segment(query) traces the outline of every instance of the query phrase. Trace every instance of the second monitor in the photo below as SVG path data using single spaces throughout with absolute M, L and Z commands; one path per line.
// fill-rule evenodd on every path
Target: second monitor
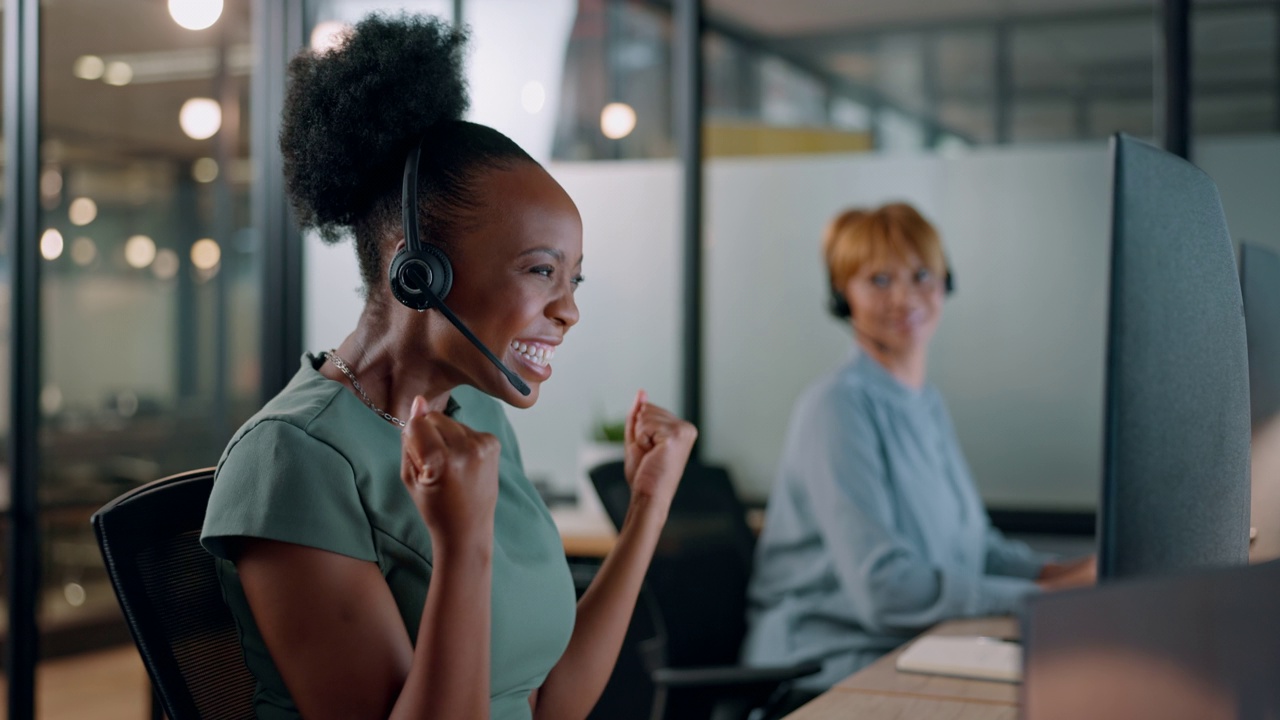
M 1121 134 L 1112 143 L 1113 178 L 1111 291 L 1108 336 L 1102 495 L 1099 510 L 1099 576 L 1105 578 L 1165 573 L 1194 567 L 1244 564 L 1248 556 L 1250 424 L 1245 328 L 1233 249 L 1216 188 L 1209 176 L 1182 159 Z

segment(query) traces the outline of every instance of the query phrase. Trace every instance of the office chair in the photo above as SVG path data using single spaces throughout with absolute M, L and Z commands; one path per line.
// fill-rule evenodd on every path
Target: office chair
M 235 622 L 223 600 L 213 559 L 198 542 L 215 471 L 210 468 L 176 475 L 143 485 L 111 501 L 92 516 L 92 524 L 115 592 L 164 712 L 172 720 L 244 720 L 254 718 L 255 680 L 245 665 Z
M 656 637 L 642 644 L 641 651 L 655 688 L 651 720 L 705 720 L 710 717 L 745 717 L 752 709 L 763 708 L 767 716 L 773 699 L 780 698 L 790 681 L 819 671 L 818 662 L 779 667 L 748 667 L 737 664 L 745 631 L 746 595 L 756 538 L 746 523 L 744 510 L 725 469 L 690 462 L 678 489 L 645 582 L 640 608 L 653 613 Z M 589 475 L 614 525 L 621 527 L 631 497 L 622 462 L 616 461 L 593 468 Z

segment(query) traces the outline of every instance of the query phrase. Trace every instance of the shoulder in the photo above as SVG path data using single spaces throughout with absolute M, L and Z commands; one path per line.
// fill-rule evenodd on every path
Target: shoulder
M 292 383 L 238 431 L 219 462 L 205 517 L 201 540 L 207 550 L 219 557 L 231 558 L 229 538 L 256 537 L 312 547 L 364 560 L 377 559 L 371 538 L 370 523 L 357 483 L 357 464 L 331 433 L 312 433 L 313 426 L 326 427 L 325 418 L 332 410 L 335 394 L 296 388 Z M 347 449 L 365 444 L 362 440 L 353 440 Z
M 862 418 L 869 418 L 873 412 L 874 394 L 866 378 L 858 372 L 854 360 L 821 376 L 809 385 L 797 400 L 793 414 L 793 422 L 815 421 L 822 422 L 838 421 L 844 424 Z
M 333 407 L 342 387 L 313 372 L 311 377 L 300 373 L 289 385 L 239 428 L 227 446 L 219 463 L 220 469 L 233 454 L 240 454 L 254 450 L 275 448 L 274 453 L 279 454 L 279 444 L 292 445 L 305 445 L 320 449 L 327 448 L 338 456 L 343 454 L 328 442 L 319 438 L 311 429 L 326 416 L 334 412 Z

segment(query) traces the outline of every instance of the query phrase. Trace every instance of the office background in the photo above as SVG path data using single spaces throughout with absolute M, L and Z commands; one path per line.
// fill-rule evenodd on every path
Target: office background
M 1219 185 L 1233 236 L 1280 249 L 1280 3 L 1270 0 L 1111 0 L 880 2 L 705 0 L 698 58 L 681 55 L 684 3 L 653 0 L 449 0 L 393 3 L 364 0 L 228 0 L 215 23 L 203 31 L 180 28 L 162 0 L 6 0 L 4 11 L 5 242 L 0 253 L 0 333 L 6 481 L 4 591 L 16 613 L 4 636 L 11 663 L 10 717 L 25 716 L 34 647 L 54 656 L 127 640 L 87 522 L 94 509 L 130 487 L 166 474 L 214 463 L 231 431 L 292 375 L 300 352 L 334 346 L 354 324 L 360 301 L 353 249 L 301 237 L 287 217 L 274 138 L 288 55 L 377 9 L 460 15 L 473 28 L 471 117 L 509 134 L 548 166 L 580 206 L 586 226 L 582 319 L 557 358 L 556 375 L 536 409 L 511 413 L 531 476 L 552 495 L 573 494 L 584 466 L 598 455 L 597 428 L 620 418 L 637 387 L 701 419 L 703 457 L 728 465 L 745 498 L 764 500 L 794 396 L 816 375 L 842 361 L 851 346 L 847 329 L 825 316 L 818 239 L 824 222 L 841 207 L 907 198 L 939 225 L 958 279 L 932 357 L 932 374 L 948 400 L 981 491 L 993 510 L 1017 512 L 1024 523 L 1089 524 L 1100 472 L 1107 257 L 1106 137 L 1119 130 L 1162 143 L 1177 137 Z M 680 132 L 702 116 L 701 244 L 689 248 L 688 159 Z M 680 80 L 701 64 L 701 104 L 682 106 Z M 1187 34 L 1167 33 L 1169 10 L 1189 23 Z M 1189 82 L 1179 82 L 1178 59 L 1189 61 Z

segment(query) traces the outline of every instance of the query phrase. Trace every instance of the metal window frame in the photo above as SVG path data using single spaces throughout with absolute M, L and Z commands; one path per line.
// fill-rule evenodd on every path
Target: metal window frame
M 31 720 L 35 714 L 35 674 L 39 651 L 39 629 L 37 623 L 40 571 L 39 503 L 37 493 L 40 470 L 39 424 L 40 350 L 39 182 L 40 162 L 40 0 L 4 0 L 4 132 L 6 200 L 3 221 L 10 267 L 10 391 L 8 452 L 10 483 L 8 575 L 8 636 L 5 648 L 8 683 L 8 717 L 12 720 Z
M 261 374 L 260 396 L 263 403 L 280 392 L 292 378 L 303 350 L 303 237 L 291 213 L 284 185 L 282 154 L 277 141 L 287 82 L 287 65 L 294 53 L 305 46 L 308 26 L 304 0 L 253 0 L 253 34 L 259 53 L 251 84 L 250 152 L 257 182 L 251 205 L 252 224 L 259 238 L 262 255 L 260 332 Z

